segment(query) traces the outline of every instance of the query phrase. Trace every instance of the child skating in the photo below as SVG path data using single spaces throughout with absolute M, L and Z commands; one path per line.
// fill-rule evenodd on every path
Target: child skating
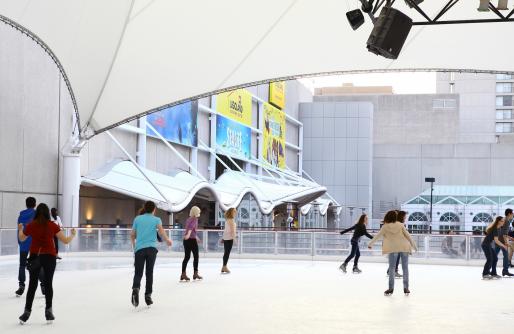
M 360 257 L 359 242 L 360 238 L 365 235 L 370 239 L 374 237 L 368 233 L 366 227 L 368 223 L 368 218 L 366 214 L 362 214 L 359 219 L 357 223 L 353 226 L 340 232 L 341 235 L 353 230 L 354 231 L 353 235 L 351 239 L 351 251 L 349 255 L 340 267 L 340 268 L 345 274 L 347 271 L 347 266 L 351 259 L 355 257 L 354 264 L 352 272 L 358 274 L 362 272 L 358 267 L 358 261 Z

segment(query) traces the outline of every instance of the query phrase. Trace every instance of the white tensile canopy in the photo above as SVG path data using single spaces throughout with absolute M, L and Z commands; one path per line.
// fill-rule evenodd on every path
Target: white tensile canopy
M 514 44 L 509 42 L 514 33 L 514 24 L 510 22 L 478 24 L 424 26 L 413 27 L 399 58 L 393 61 L 368 53 L 365 43 L 372 28 L 369 18 L 358 31 L 352 31 L 345 17 L 346 12 L 359 6 L 358 0 L 223 0 L 219 1 L 181 0 L 0 0 L 0 21 L 32 32 L 46 45 L 68 80 L 70 91 L 75 100 L 81 128 L 99 132 L 165 105 L 172 104 L 226 89 L 274 79 L 294 78 L 303 75 L 375 70 L 450 70 L 514 72 Z M 493 12 L 477 12 L 479 0 L 461 0 L 440 20 L 497 18 Z M 432 18 L 447 4 L 448 0 L 426 0 L 419 5 Z M 396 1 L 394 6 L 417 21 L 423 20 L 422 16 L 413 9 L 408 8 L 403 1 Z

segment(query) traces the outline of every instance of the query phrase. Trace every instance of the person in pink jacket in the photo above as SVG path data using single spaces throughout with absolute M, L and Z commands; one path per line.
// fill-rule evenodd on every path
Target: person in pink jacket
M 379 232 L 368 244 L 368 248 L 371 249 L 373 244 L 378 240 L 383 238 L 382 247 L 382 253 L 388 255 L 389 265 L 389 287 L 384 293 L 385 296 L 389 296 L 393 294 L 395 277 L 395 266 L 397 258 L 400 257 L 402 263 L 404 294 L 410 295 L 409 284 L 408 259 L 409 254 L 412 254 L 412 249 L 417 250 L 416 245 L 403 224 L 397 221 L 397 212 L 393 210 L 388 212 L 387 212 L 384 218 L 384 224 Z

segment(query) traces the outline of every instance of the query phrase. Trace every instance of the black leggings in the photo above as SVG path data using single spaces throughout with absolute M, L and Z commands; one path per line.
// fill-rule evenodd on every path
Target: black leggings
M 483 250 L 486 257 L 486 262 L 484 266 L 483 273 L 483 275 L 495 275 L 497 274 L 496 267 L 498 260 L 497 254 L 490 244 L 482 244 L 481 246 Z
M 134 261 L 135 270 L 132 289 L 139 289 L 141 281 L 143 274 L 143 270 L 146 263 L 146 284 L 145 295 L 148 295 L 152 293 L 153 279 L 153 271 L 156 258 L 158 250 L 152 246 L 147 248 L 139 249 L 135 254 L 135 263 Z
M 346 264 L 350 262 L 353 257 L 355 257 L 354 264 L 355 268 L 358 264 L 358 261 L 360 257 L 360 252 L 359 248 L 358 241 L 351 240 L 351 246 L 352 246 L 350 254 L 346 259 L 344 262 Z
M 224 245 L 224 251 L 223 262 L 223 266 L 226 266 L 228 262 L 231 250 L 233 246 L 233 240 L 225 240 L 223 241 Z
M 44 281 L 45 293 L 46 307 L 47 309 L 52 307 L 53 291 L 53 285 L 52 287 L 53 277 L 56 266 L 56 257 L 52 255 L 48 254 L 42 254 L 38 255 L 39 259 L 39 265 L 35 265 L 32 261 L 32 266 L 29 272 L 29 286 L 27 294 L 26 299 L 25 309 L 31 311 L 34 298 L 38 283 L 38 279 L 42 268 L 44 275 Z M 30 257 L 28 261 L 31 261 Z
M 183 240 L 184 251 L 185 253 L 184 259 L 182 263 L 182 272 L 186 272 L 187 265 L 191 255 L 191 251 L 193 253 L 194 261 L 193 260 L 194 272 L 198 271 L 199 256 L 199 252 L 197 240 L 191 238 L 187 240 Z

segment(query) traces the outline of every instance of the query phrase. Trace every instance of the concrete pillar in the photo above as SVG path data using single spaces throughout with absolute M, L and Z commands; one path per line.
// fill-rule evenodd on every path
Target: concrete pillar
M 79 195 L 81 179 L 80 174 L 80 154 L 66 153 L 63 156 L 63 179 L 62 210 L 62 221 L 64 226 L 79 227 Z

